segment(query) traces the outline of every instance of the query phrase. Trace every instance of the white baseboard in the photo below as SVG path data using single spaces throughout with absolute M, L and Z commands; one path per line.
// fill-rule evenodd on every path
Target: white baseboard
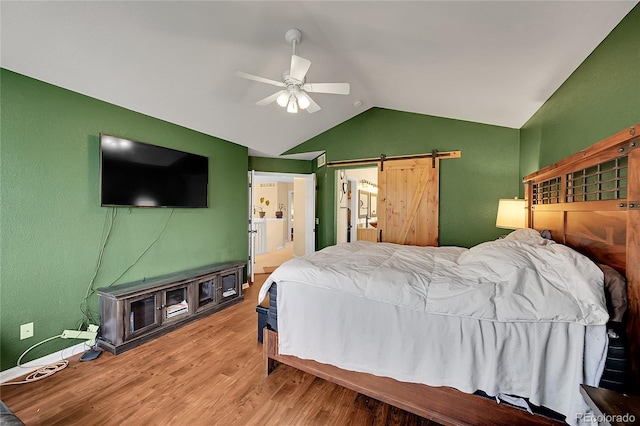
M 21 365 L 20 367 L 17 366 L 7 370 L 0 372 L 0 383 L 2 383 L 22 377 L 43 366 L 54 363 L 73 356 L 85 351 L 90 348 L 83 342 L 37 359 Z
M 243 283 L 242 288 L 243 290 L 249 288 L 250 286 L 248 282 L 247 283 Z

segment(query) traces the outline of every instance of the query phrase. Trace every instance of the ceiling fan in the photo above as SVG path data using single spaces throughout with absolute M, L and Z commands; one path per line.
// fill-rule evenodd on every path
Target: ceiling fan
M 256 105 L 264 106 L 270 104 L 275 101 L 282 107 L 286 107 L 288 113 L 297 113 L 300 109 L 307 110 L 310 114 L 318 111 L 322 108 L 309 96 L 307 92 L 314 93 L 320 93 L 348 95 L 350 92 L 350 87 L 349 83 L 307 83 L 305 77 L 311 65 L 311 61 L 296 55 L 296 45 L 300 43 L 302 36 L 301 31 L 297 29 L 289 29 L 285 35 L 285 40 L 293 46 L 293 51 L 290 69 L 283 72 L 282 81 L 278 81 L 246 73 L 240 71 L 236 72 L 237 76 L 243 78 L 273 85 L 283 89 L 257 102 Z

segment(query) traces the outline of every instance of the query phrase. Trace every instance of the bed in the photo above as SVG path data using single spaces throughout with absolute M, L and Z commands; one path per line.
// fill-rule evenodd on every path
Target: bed
M 601 270 L 579 251 L 626 274 L 629 284 L 629 332 L 632 355 L 637 354 L 637 312 L 638 212 L 632 199 L 640 199 L 640 161 L 635 148 L 637 125 L 526 178 L 529 229 L 517 231 L 503 240 L 484 243 L 471 249 L 398 246 L 385 243 L 353 243 L 328 248 L 308 257 L 293 259 L 276 270 L 262 286 L 260 298 L 264 298 L 272 283 L 277 283 L 277 329 L 265 332 L 265 358 L 268 372 L 280 361 L 443 424 L 512 424 L 516 421 L 543 424 L 554 422 L 546 417 L 535 416 L 470 394 L 480 389 L 490 395 L 516 395 L 561 414 L 569 424 L 576 424 L 588 408 L 579 393 L 580 383 L 597 386 L 604 366 L 607 344 L 606 331 L 607 315 Z M 613 195 L 601 189 L 611 187 L 609 175 L 611 160 L 616 174 Z M 600 182 L 593 200 L 591 167 L 595 166 Z M 541 229 L 550 229 L 554 242 L 540 236 Z M 579 177 L 585 182 L 579 189 Z

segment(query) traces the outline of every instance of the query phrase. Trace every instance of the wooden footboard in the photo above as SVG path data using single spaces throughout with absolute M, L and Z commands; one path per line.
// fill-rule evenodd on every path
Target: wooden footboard
M 480 424 L 503 425 L 523 424 L 548 425 L 557 425 L 561 423 L 540 415 L 532 415 L 527 412 L 480 396 L 468 394 L 446 387 L 432 387 L 415 383 L 400 382 L 391 378 L 344 370 L 337 367 L 278 353 L 278 333 L 265 328 L 263 337 L 265 368 L 267 374 L 271 373 L 278 363 L 282 363 L 399 408 L 445 425 L 475 425 Z

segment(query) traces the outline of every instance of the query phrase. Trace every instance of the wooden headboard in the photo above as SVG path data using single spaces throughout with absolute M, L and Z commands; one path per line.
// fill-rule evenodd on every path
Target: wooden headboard
M 633 391 L 640 392 L 640 148 L 640 124 L 637 124 L 560 161 L 524 177 L 528 214 L 528 226 L 537 230 L 550 229 L 553 239 L 579 251 L 599 263 L 609 264 L 627 277 L 629 302 L 627 324 L 627 329 L 631 353 Z

